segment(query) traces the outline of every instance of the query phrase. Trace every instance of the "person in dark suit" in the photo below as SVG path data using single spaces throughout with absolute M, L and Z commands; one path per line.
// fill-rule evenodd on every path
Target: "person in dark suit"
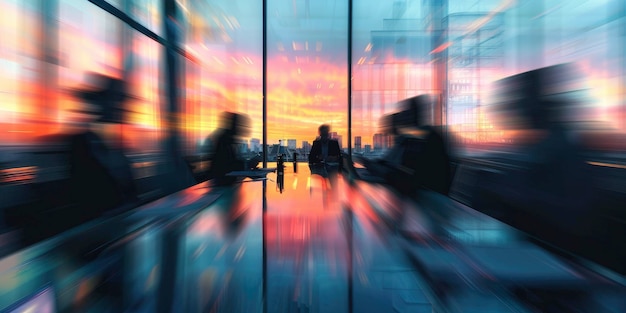
M 309 156 L 309 167 L 312 174 L 318 174 L 325 178 L 329 178 L 332 186 L 340 169 L 341 161 L 341 151 L 337 140 L 330 138 L 330 125 L 323 124 L 318 128 L 319 136 L 313 143 Z
M 340 149 L 338 141 L 330 138 L 330 126 L 325 124 L 318 128 L 319 133 L 319 137 L 314 141 L 309 155 L 309 164 L 338 163 L 340 158 Z

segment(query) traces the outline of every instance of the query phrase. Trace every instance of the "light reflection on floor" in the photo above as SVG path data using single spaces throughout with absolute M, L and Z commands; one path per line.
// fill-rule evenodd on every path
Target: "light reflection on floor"
M 398 295 L 394 275 L 412 270 L 403 254 L 385 238 L 387 229 L 379 223 L 378 215 L 370 208 L 365 200 L 354 196 L 359 193 L 349 187 L 340 176 L 334 185 L 316 175 L 311 176 L 306 164 L 300 164 L 298 173 L 293 173 L 293 167 L 286 167 L 285 188 L 282 193 L 276 187 L 276 173 L 269 174 L 266 182 L 243 183 L 235 191 L 225 194 L 212 209 L 202 213 L 189 227 L 185 239 L 186 293 L 185 302 L 189 312 L 263 312 L 263 283 L 266 288 L 267 312 L 349 312 L 351 304 L 354 312 L 391 312 Z M 263 281 L 263 243 L 262 220 L 264 216 L 265 221 L 266 277 Z M 350 303 L 350 281 L 354 282 L 352 291 L 355 296 L 368 298 Z M 355 278 L 351 276 L 352 264 L 354 264 Z M 266 208 L 263 216 L 264 190 Z
M 365 183 L 349 184 L 341 176 L 333 183 L 311 174 L 303 163 L 296 174 L 290 166 L 286 167 L 283 191 L 276 186 L 277 173 L 269 174 L 266 181 L 247 182 L 227 192 L 213 205 L 188 226 L 184 241 L 182 288 L 179 292 L 185 312 L 436 312 L 444 305 L 451 312 L 532 312 L 520 304 L 509 290 L 497 285 L 487 288 L 477 283 L 478 276 L 468 276 L 462 273 L 478 273 L 471 265 L 455 264 L 451 258 L 473 250 L 467 245 L 507 247 L 518 240 L 511 229 L 503 224 L 472 211 L 424 210 L 419 206 L 442 208 L 436 197 L 416 203 L 400 197 L 379 186 Z M 417 258 L 432 255 L 421 265 L 432 266 L 446 285 L 444 289 L 432 289 L 433 280 L 419 270 L 414 259 L 415 254 Z M 411 242 L 407 248 L 407 235 Z

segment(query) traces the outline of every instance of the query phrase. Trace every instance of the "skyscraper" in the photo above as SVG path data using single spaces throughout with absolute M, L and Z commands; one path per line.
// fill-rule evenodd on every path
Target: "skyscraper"
M 364 147 L 364 153 L 366 153 L 366 154 L 371 152 L 371 145 L 366 144 Z
M 307 141 L 302 141 L 302 150 L 303 150 L 302 152 L 306 154 L 310 152 L 311 146 L 311 144 Z
M 385 138 L 384 134 L 379 133 L 375 133 L 373 137 L 373 147 L 375 151 L 382 150 L 384 144 Z
M 389 134 L 385 134 L 383 138 L 383 149 L 388 149 L 392 147 L 394 143 L 394 138 L 393 136 Z
M 354 141 L 354 146 L 355 152 L 360 152 L 361 150 L 361 136 L 355 136 Z
M 287 141 L 287 145 L 288 149 L 293 150 L 297 149 L 296 148 L 296 139 L 288 139 Z
M 255 153 L 261 152 L 261 149 L 260 140 L 256 138 L 252 138 L 251 140 L 250 138 L 250 150 L 253 152 L 257 152 Z

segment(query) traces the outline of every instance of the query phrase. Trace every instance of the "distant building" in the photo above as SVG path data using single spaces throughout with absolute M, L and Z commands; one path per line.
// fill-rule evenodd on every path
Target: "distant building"
M 375 151 L 382 150 L 386 142 L 386 139 L 384 134 L 378 133 L 373 135 L 373 146 Z
M 371 152 L 371 145 L 365 145 L 364 148 L 364 153 L 366 153 L 366 154 Z
M 304 154 L 308 154 L 309 153 L 311 148 L 311 144 L 307 141 L 302 141 L 302 151 Z
M 354 146 L 355 152 L 360 152 L 361 150 L 361 136 L 355 136 L 354 139 Z
M 296 148 L 296 139 L 288 139 L 287 141 L 287 145 L 288 149 L 293 150 L 297 149 Z
M 251 139 L 250 140 L 250 149 L 251 151 L 256 153 L 261 152 L 261 144 L 259 139 L 253 138 Z
M 271 161 L 276 161 L 278 155 L 284 155 L 288 159 L 292 159 L 293 155 L 293 151 L 289 150 L 286 146 L 283 146 L 279 144 L 275 144 L 268 148 L 270 148 L 270 150 L 268 154 L 268 160 Z
M 394 138 L 392 135 L 386 134 L 384 136 L 383 145 L 383 149 L 388 149 L 392 147 L 394 143 Z

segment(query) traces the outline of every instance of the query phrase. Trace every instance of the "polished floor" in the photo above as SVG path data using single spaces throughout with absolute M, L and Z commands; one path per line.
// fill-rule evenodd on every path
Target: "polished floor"
M 183 262 L 184 278 L 178 290 L 178 302 L 186 312 L 620 312 L 624 307 L 623 288 L 600 278 L 592 272 L 576 268 L 529 242 L 523 235 L 506 225 L 470 209 L 457 207 L 455 203 L 438 196 L 425 194 L 419 200 L 402 198 L 382 186 L 360 182 L 349 184 L 346 178 L 327 179 L 311 174 L 306 164 L 300 164 L 296 174 L 291 163 L 286 166 L 283 183 L 276 173 L 269 174 L 266 181 L 245 181 L 238 187 L 225 191 L 219 200 L 190 224 L 184 236 Z
M 186 234 L 187 291 L 183 292 L 187 297 L 187 303 L 192 311 L 225 312 L 264 312 L 282 312 L 431 312 L 431 306 L 419 286 L 415 271 L 395 238 L 395 230 L 388 228 L 363 198 L 356 197 L 357 192 L 340 177 L 333 183 L 317 175 L 311 176 L 306 164 L 300 164 L 297 174 L 290 163 L 284 176 L 284 188 L 280 190 L 276 173 L 269 174 L 267 181 L 245 182 L 239 187 L 225 193 L 212 209 L 205 212 L 190 226 Z M 263 289 L 266 293 L 267 302 L 263 304 Z
M 350 180 L 345 175 L 327 179 L 310 172 L 306 164 L 298 163 L 298 172 L 288 163 L 283 176 L 272 172 L 264 179 L 247 179 L 233 186 L 217 187 L 202 183 L 156 201 L 121 216 L 94 222 L 0 260 L 0 304 L 2 308 L 37 294 L 55 295 L 41 300 L 63 312 L 395 312 L 626 312 L 626 283 L 596 267 L 556 254 L 518 230 L 439 194 L 423 192 L 410 199 L 398 195 L 382 185 Z

